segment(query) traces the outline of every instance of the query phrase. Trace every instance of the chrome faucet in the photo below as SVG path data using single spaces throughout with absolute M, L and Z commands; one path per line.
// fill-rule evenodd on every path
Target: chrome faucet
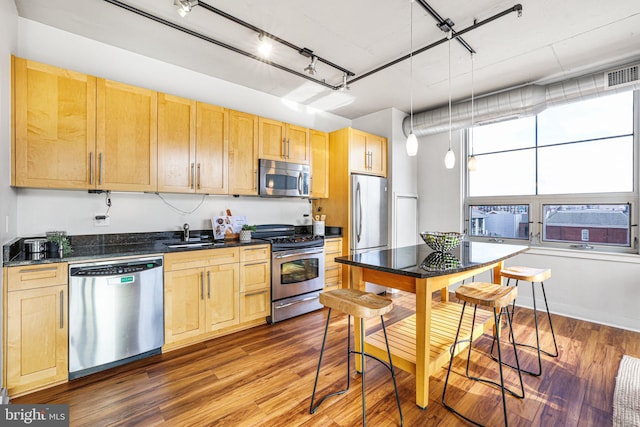
M 183 226 L 183 241 L 188 241 L 189 239 L 189 224 L 187 223 L 186 222 Z

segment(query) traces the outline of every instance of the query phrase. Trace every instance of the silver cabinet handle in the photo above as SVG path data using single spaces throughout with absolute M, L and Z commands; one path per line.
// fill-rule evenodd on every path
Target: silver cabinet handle
M 101 152 L 99 155 L 99 180 L 98 184 L 101 185 L 103 184 L 103 155 Z
M 290 159 L 290 139 L 291 138 L 287 139 L 287 158 Z
M 260 262 L 245 264 L 243 264 L 245 267 L 259 265 L 265 265 L 268 263 L 265 261 L 261 262 Z
M 208 299 L 211 299 L 211 284 L 210 275 L 210 271 L 207 271 L 207 295 Z
M 197 165 L 197 173 L 196 188 L 199 189 L 201 188 L 201 165 L 199 162 Z
M 192 162 L 190 167 L 189 186 L 190 189 L 193 189 L 195 184 L 194 185 L 195 179 L 195 163 Z
M 63 329 L 64 327 L 64 292 L 62 289 L 60 292 L 60 329 Z
M 251 293 L 245 293 L 245 297 L 254 296 L 258 295 L 265 294 L 269 291 L 266 290 L 261 290 L 263 291 L 259 291 Z
M 89 155 L 89 181 L 90 185 L 93 185 L 94 181 L 93 172 L 93 152 L 90 152 Z
M 55 267 L 41 267 L 43 268 L 27 269 L 23 269 L 19 270 L 19 274 L 28 273 L 40 272 L 49 271 L 55 271 L 59 268 Z
M 357 242 L 360 242 L 361 238 L 362 228 L 362 200 L 360 184 L 359 181 L 356 188 L 356 193 L 358 204 L 358 214 L 359 222 L 357 228 L 357 232 L 356 236 L 357 238 Z
M 201 274 L 201 299 L 204 300 L 204 271 L 202 271 Z
M 286 138 L 283 138 L 282 143 L 282 157 L 286 159 Z

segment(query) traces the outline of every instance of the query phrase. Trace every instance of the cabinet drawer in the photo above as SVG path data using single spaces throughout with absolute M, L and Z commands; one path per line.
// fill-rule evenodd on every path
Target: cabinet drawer
M 205 267 L 239 262 L 239 248 L 221 248 L 219 249 L 213 249 L 181 252 L 177 253 L 165 254 L 164 258 L 165 266 L 165 271 L 181 270 L 181 269 Z
M 242 263 L 240 267 L 240 292 L 245 292 L 266 289 L 270 289 L 270 277 L 271 273 L 269 261 L 255 261 L 257 262 Z
M 58 285 L 67 285 L 68 276 L 68 263 L 55 263 L 51 264 L 42 264 L 25 266 L 7 267 L 8 291 L 12 291 L 30 289 Z
M 342 270 L 341 265 L 334 265 L 336 266 L 332 266 L 329 268 L 325 268 L 325 281 L 329 280 L 330 279 L 341 278 L 342 274 Z
M 268 289 L 258 291 L 244 292 L 240 294 L 240 321 L 243 322 L 260 319 L 265 319 L 270 313 L 270 290 Z
M 254 261 L 259 260 L 268 260 L 270 257 L 270 250 L 269 245 L 260 245 L 256 246 L 246 247 L 240 249 L 240 262 Z
M 327 255 L 337 253 L 337 254 L 341 254 L 342 252 L 342 241 L 341 237 L 336 239 L 325 239 L 325 254 Z M 340 256 L 341 255 L 336 255 L 336 256 Z

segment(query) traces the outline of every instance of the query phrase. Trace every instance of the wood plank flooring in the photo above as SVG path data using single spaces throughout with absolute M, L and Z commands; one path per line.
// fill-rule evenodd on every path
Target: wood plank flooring
M 12 403 L 70 404 L 71 426 L 354 426 L 361 425 L 360 376 L 352 372 L 351 391 L 325 401 L 315 414 L 309 414 L 310 399 L 327 311 L 322 310 L 272 325 L 265 325 L 75 380 L 60 386 L 12 399 Z M 554 315 L 553 320 L 559 347 L 559 358 L 543 357 L 543 375 L 539 378 L 524 375 L 526 399 L 507 398 L 510 426 L 611 426 L 615 378 L 622 354 L 640 357 L 640 334 Z M 396 371 L 406 426 L 455 426 L 466 424 L 441 405 L 441 395 L 446 372 L 444 368 L 430 379 L 430 399 L 428 408 L 424 411 L 415 406 L 415 376 L 402 371 Z M 452 373 L 448 402 L 455 402 L 455 407 L 486 425 L 503 425 L 499 390 Z M 367 364 L 366 379 L 368 424 L 374 426 L 392 426 L 400 424 L 388 370 L 373 361 Z M 319 397 L 343 387 L 346 381 L 346 315 L 333 315 L 318 389 Z M 397 293 L 392 295 L 395 305 L 386 322 L 390 324 L 412 314 L 415 303 L 411 294 Z M 517 308 L 516 321 L 516 337 L 521 341 L 535 339 L 532 311 Z M 497 376 L 496 364 L 480 353 L 473 353 L 471 367 L 474 373 Z M 521 364 L 533 369 L 537 361 L 530 350 L 521 350 Z M 481 350 L 489 351 L 492 339 L 486 334 L 477 341 Z M 454 362 L 455 372 L 463 372 L 466 356 L 464 351 Z M 513 385 L 517 376 L 508 368 L 507 382 Z M 551 334 L 544 334 L 543 344 L 549 346 Z M 547 324 L 544 318 L 540 326 L 546 332 Z M 369 331 L 379 327 L 372 321 Z

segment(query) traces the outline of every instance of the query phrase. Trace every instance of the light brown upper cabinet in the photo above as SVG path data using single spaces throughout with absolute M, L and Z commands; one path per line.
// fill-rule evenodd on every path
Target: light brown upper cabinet
M 166 94 L 158 94 L 158 191 L 163 192 L 226 194 L 228 185 L 228 137 L 228 110 L 220 107 Z
M 92 175 L 95 158 L 96 94 L 96 78 L 91 76 L 19 58 L 12 57 L 13 73 L 13 109 L 14 136 L 12 145 L 13 163 L 11 178 L 12 185 L 22 187 L 89 189 L 95 186 Z
M 310 158 L 309 129 L 299 126 L 260 117 L 259 122 L 259 158 L 306 164 L 310 164 Z
M 237 111 L 231 110 L 229 116 L 229 194 L 238 195 L 258 195 L 257 181 L 258 161 L 258 116 Z
M 196 102 L 192 100 L 165 94 L 159 92 L 158 97 L 158 192 L 195 192 L 196 124 Z
M 351 172 L 387 177 L 387 142 L 386 138 L 354 129 L 349 129 L 349 145 L 350 167 Z
M 309 130 L 310 137 L 311 157 L 311 198 L 329 198 L 329 138 L 328 133 L 314 130 Z
M 197 102 L 196 113 L 196 174 L 195 187 L 197 192 L 211 194 L 228 194 L 228 158 L 229 144 L 228 139 L 229 111 L 225 108 L 200 102 Z
M 157 191 L 157 92 L 103 79 L 97 79 L 97 136 L 96 140 L 97 162 L 97 188 L 109 190 L 126 191 Z

